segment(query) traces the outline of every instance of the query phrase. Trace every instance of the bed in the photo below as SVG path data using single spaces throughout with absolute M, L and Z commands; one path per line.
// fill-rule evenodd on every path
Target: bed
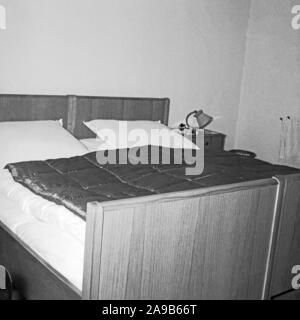
M 11 271 L 16 287 L 26 299 L 268 299 L 282 296 L 291 292 L 292 267 L 300 262 L 300 218 L 300 173 L 292 171 L 284 174 L 235 183 L 224 184 L 126 199 L 89 203 L 87 209 L 82 278 L 82 287 L 76 286 L 38 254 L 2 222 L 0 230 L 0 264 L 5 266 Z M 169 99 L 65 96 L 0 95 L 0 121 L 41 120 L 53 120 L 62 119 L 66 129 L 79 139 L 93 138 L 91 133 L 82 122 L 94 119 L 143 120 L 153 120 L 168 124 Z

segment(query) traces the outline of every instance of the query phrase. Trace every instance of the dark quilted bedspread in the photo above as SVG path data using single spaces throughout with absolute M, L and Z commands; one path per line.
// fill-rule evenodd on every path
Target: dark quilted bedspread
M 101 202 L 118 199 L 143 196 L 190 189 L 221 185 L 245 181 L 269 178 L 275 175 L 299 172 L 299 170 L 282 166 L 277 166 L 258 160 L 236 155 L 229 152 L 219 152 L 208 149 L 205 153 L 205 168 L 203 174 L 196 176 L 185 176 L 186 165 L 165 164 L 149 165 L 133 165 L 129 164 L 123 165 L 111 164 L 99 165 L 96 159 L 96 153 L 90 153 L 83 156 L 53 160 L 24 162 L 6 165 L 14 179 L 37 194 L 49 200 L 66 207 L 85 220 L 86 207 L 88 202 L 97 201 Z

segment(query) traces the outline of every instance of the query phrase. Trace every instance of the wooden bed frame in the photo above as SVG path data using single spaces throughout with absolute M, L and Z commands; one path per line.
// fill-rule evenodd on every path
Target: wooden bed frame
M 17 237 L 1 224 L 0 230 L 0 263 L 10 270 L 17 288 L 25 298 L 30 299 L 267 299 L 299 293 L 291 289 L 292 267 L 300 263 L 300 173 L 263 180 L 130 199 L 88 204 L 84 266 L 82 294 L 61 275 L 38 256 Z M 90 137 L 89 131 L 82 125 L 82 121 L 99 118 L 160 120 L 167 125 L 170 99 L 54 96 L 0 95 L 0 121 L 55 119 L 63 118 L 67 129 L 78 138 Z

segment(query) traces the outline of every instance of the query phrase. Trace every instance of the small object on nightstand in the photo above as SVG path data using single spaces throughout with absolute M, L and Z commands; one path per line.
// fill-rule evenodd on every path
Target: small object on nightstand
M 186 130 L 186 125 L 184 123 L 180 123 L 178 127 L 178 128 L 181 133 L 184 133 L 185 128 Z
M 256 154 L 253 152 L 245 150 L 235 149 L 231 149 L 233 150 L 228 151 L 237 155 L 243 156 L 251 158 L 256 158 Z

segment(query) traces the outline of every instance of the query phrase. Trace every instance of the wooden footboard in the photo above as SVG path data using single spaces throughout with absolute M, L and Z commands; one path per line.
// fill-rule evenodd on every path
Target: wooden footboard
M 155 196 L 102 203 L 91 203 L 88 207 L 83 292 L 83 299 L 258 299 L 265 298 L 270 279 L 269 274 L 274 256 L 274 235 L 278 210 L 278 183 L 273 179 L 257 181 Z
M 300 174 L 293 174 L 295 175 L 281 176 L 276 178 L 279 184 L 278 191 L 279 196 L 278 197 L 277 216 L 274 234 L 274 240 L 271 255 L 270 268 L 268 286 L 266 293 L 266 298 L 279 297 L 285 299 L 286 294 L 288 298 L 291 295 L 300 297 L 300 293 L 294 292 L 293 294 L 292 281 L 296 274 L 291 273 L 293 266 L 300 265 Z
M 300 298 L 299 291 L 292 291 L 292 267 L 300 264 L 300 175 L 296 174 L 258 181 L 146 197 L 101 203 L 91 203 L 88 208 L 83 289 L 82 299 L 265 299 L 274 298 L 279 299 Z M 69 283 L 4 227 L 0 225 L 0 260 L 12 273 L 17 287 L 27 299 L 77 299 L 81 296 Z

